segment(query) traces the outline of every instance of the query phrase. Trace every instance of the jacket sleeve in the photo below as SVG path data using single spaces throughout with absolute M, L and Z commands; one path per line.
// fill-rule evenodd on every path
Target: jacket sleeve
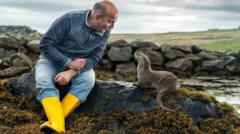
M 45 56 L 49 59 L 56 64 L 64 67 L 68 65 L 71 60 L 70 58 L 66 56 L 58 50 L 56 46 L 61 44 L 64 39 L 70 28 L 70 20 L 67 15 L 67 14 L 64 15 L 60 17 L 61 18 L 56 19 L 45 34 L 40 42 L 39 47 L 40 50 L 43 54 Z
M 96 67 L 96 66 L 102 57 L 102 56 L 107 45 L 107 41 L 110 35 L 110 32 L 108 32 L 104 39 L 99 42 L 100 44 L 100 46 L 98 47 L 92 52 L 91 53 L 86 59 L 86 61 L 85 66 L 79 71 L 83 72 L 93 68 Z

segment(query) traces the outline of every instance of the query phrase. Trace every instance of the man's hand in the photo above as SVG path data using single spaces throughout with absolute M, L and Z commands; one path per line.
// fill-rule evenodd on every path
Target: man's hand
M 80 59 L 75 59 L 70 62 L 68 66 L 68 68 L 75 70 L 80 70 L 84 67 L 86 59 L 82 58 L 78 58 Z
M 74 76 L 78 73 L 74 70 L 73 69 L 69 69 L 69 70 L 61 72 L 56 75 L 54 79 L 55 82 L 62 86 L 67 85 L 69 83 L 73 76 Z

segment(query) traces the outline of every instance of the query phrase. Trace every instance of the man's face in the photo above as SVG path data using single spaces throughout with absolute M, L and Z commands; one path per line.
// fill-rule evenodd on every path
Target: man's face
M 116 23 L 117 17 L 116 15 L 110 15 L 106 17 L 105 17 L 101 15 L 99 19 L 98 18 L 98 22 L 96 30 L 100 32 L 104 32 L 109 29 L 112 29 L 114 26 L 115 21 Z

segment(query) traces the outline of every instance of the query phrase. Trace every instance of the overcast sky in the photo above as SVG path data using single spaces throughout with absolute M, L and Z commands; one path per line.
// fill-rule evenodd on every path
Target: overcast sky
M 119 18 L 112 33 L 158 33 L 178 31 L 192 31 L 207 30 L 213 28 L 227 29 L 232 28 L 237 28 L 240 24 L 240 0 L 167 0 L 113 0 L 113 1 L 119 9 Z M 55 19 L 61 15 L 69 11 L 90 9 L 97 0 L 33 0 L 0 0 L 0 25 L 26 25 L 43 33 L 44 33 Z

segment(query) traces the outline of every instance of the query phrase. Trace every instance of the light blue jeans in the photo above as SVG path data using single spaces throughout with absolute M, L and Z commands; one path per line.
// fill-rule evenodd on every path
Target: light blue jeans
M 35 76 L 36 81 L 37 97 L 37 101 L 38 99 L 41 103 L 41 100 L 47 97 L 51 97 L 53 96 L 60 97 L 59 91 L 55 86 L 53 78 L 54 80 L 54 78 L 59 72 L 64 71 L 63 68 L 55 65 L 49 60 L 45 58 L 40 58 L 37 63 L 35 67 L 35 71 L 36 78 Z M 72 84 L 69 90 L 69 92 L 79 99 L 80 99 L 81 103 L 83 103 L 86 101 L 87 97 L 93 88 L 95 83 L 95 74 L 93 69 L 90 69 L 90 70 L 83 72 L 81 72 L 72 78 L 71 81 Z

